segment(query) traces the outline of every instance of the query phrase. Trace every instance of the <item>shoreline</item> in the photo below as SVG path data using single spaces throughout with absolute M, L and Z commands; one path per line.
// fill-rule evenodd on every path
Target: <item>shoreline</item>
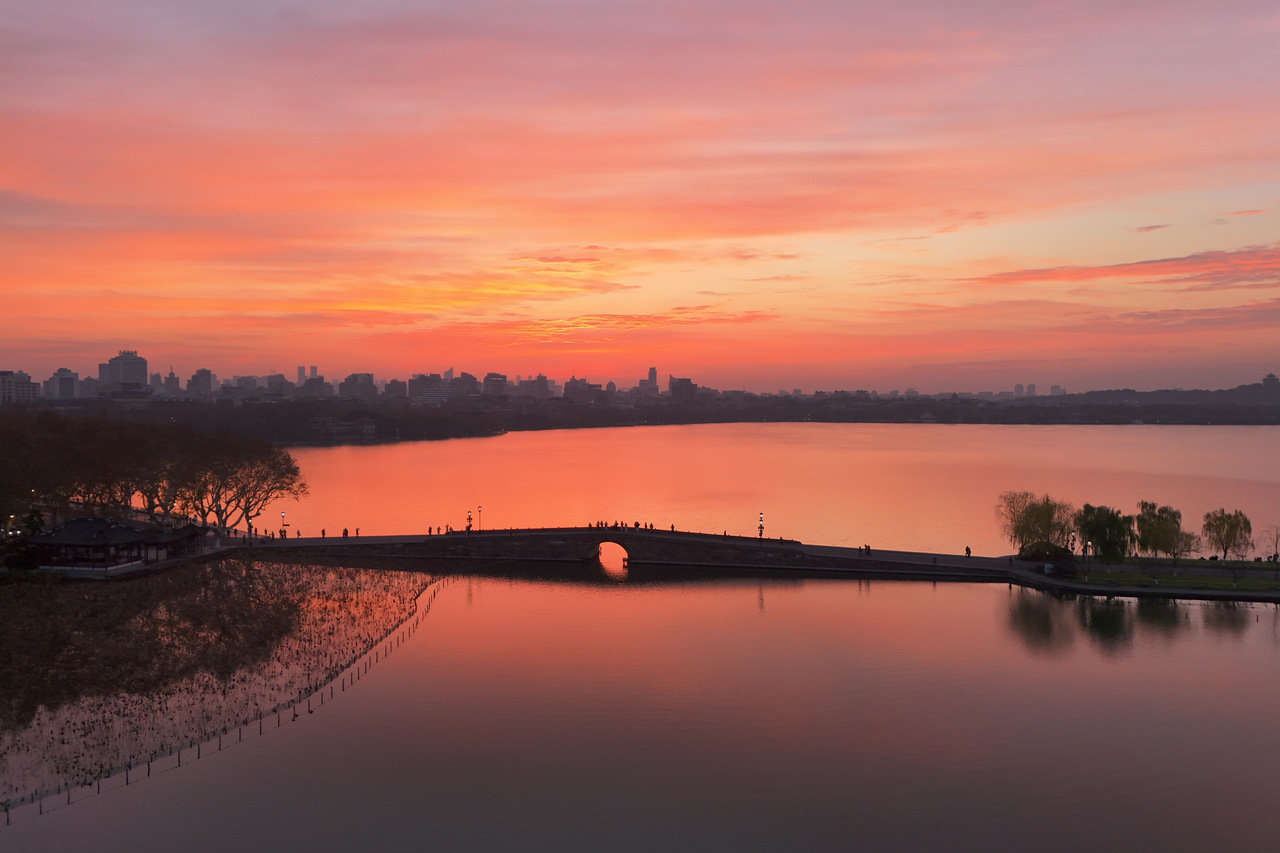
M 1273 578 L 1278 569 L 1273 563 L 1251 563 L 1241 567 L 1203 560 L 1179 563 L 1101 564 L 1075 565 L 1072 577 L 1045 571 L 1045 564 L 1009 556 L 975 556 L 806 544 L 795 540 L 763 539 L 681 531 L 610 528 L 544 528 L 340 538 L 313 538 L 227 543 L 219 554 L 286 556 L 290 558 L 426 560 L 455 567 L 463 575 L 469 563 L 488 572 L 538 566 L 541 572 L 556 566 L 594 568 L 600 542 L 618 543 L 629 555 L 627 579 L 632 582 L 675 581 L 736 573 L 782 577 L 830 577 L 992 583 L 1004 582 L 1048 592 L 1109 598 L 1118 597 L 1280 603 L 1280 582 Z M 1235 584 L 1260 582 L 1269 589 L 1238 589 Z M 573 577 L 594 577 L 574 570 Z

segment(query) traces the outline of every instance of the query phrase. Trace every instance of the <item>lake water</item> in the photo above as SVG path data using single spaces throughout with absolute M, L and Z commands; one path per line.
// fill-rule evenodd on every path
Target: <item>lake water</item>
M 339 535 L 343 527 L 369 534 L 412 533 L 447 524 L 463 530 L 470 509 L 475 523 L 486 528 L 584 525 L 598 520 L 640 522 L 687 530 L 755 535 L 760 513 L 764 512 L 766 533 L 812 543 L 959 553 L 968 545 L 979 555 L 1008 554 L 994 511 L 998 496 L 1006 490 L 1028 490 L 1077 504 L 1109 505 L 1133 513 L 1139 500 L 1152 500 L 1182 510 L 1185 528 L 1198 531 L 1204 513 L 1215 508 L 1243 509 L 1258 531 L 1280 521 L 1280 429 L 1273 427 L 882 425 L 844 424 L 727 424 L 506 434 L 497 438 L 294 450 L 312 494 L 301 502 L 282 502 L 266 511 L 260 524 L 271 528 L 283 509 L 293 532 Z
M 1280 611 L 1270 606 L 1060 600 L 999 585 L 735 579 L 655 586 L 396 574 L 355 604 L 323 608 L 360 574 L 315 567 L 323 583 L 296 595 L 301 628 L 277 646 L 318 671 L 342 671 L 332 684 L 272 723 L 235 727 L 220 752 L 207 740 L 200 758 L 158 763 L 152 778 L 109 779 L 101 792 L 48 797 L 40 816 L 27 804 L 0 836 L 8 850 L 371 850 L 416 847 L 456 850 L 1199 850 L 1272 849 L 1280 835 L 1280 725 Z M 1192 519 L 1213 506 L 1241 507 L 1262 527 L 1280 505 L 1274 431 L 1234 428 L 875 427 L 752 425 L 509 435 L 494 440 L 300 451 L 313 496 L 287 513 L 307 524 L 385 533 L 465 520 L 465 508 L 483 505 L 485 527 L 623 519 L 748 533 L 765 510 L 767 532 L 820 541 L 1001 553 L 992 507 L 1000 490 L 1030 488 L 1064 499 L 1127 506 L 1145 498 L 1172 504 Z M 351 670 L 318 656 L 336 635 L 345 650 L 379 624 L 398 626 Z M 245 691 L 253 673 L 301 670 L 274 660 L 245 662 L 225 683 Z M 287 591 L 300 584 L 298 569 L 257 564 L 254 573 L 285 573 Z M 402 590 L 423 589 L 417 611 L 404 620 Z

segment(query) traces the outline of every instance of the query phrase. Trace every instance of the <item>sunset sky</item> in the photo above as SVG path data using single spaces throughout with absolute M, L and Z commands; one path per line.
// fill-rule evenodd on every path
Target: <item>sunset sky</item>
M 136 349 L 159 371 L 265 374 L 316 363 L 330 381 L 358 371 L 384 378 L 448 369 L 633 383 L 651 367 L 719 388 L 1001 390 L 1016 382 L 1084 388 L 1232 387 L 1280 368 L 1280 6 L 1266 2 L 923 0 L 440 2 L 428 0 L 220 0 L 0 0 L 0 369 L 23 369 L 40 381 L 62 365 L 88 376 L 120 348 Z

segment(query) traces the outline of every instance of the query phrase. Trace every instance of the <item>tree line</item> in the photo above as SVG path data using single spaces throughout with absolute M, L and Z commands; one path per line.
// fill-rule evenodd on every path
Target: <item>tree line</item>
M 32 532 L 77 515 L 121 517 L 140 512 L 157 524 L 191 521 L 224 530 L 252 523 L 272 500 L 285 496 L 304 496 L 308 489 L 291 454 L 260 439 L 237 435 L 223 429 L 204 434 L 189 425 L 173 423 L 134 423 L 106 418 L 66 418 L 51 412 L 28 413 L 12 410 L 0 414 L 0 525 L 25 527 Z
M 1027 491 L 1008 491 L 1000 495 L 996 508 L 1005 534 L 1021 555 L 1031 558 L 1056 558 L 1075 552 L 1078 546 L 1083 554 L 1118 563 L 1131 555 L 1164 556 L 1175 562 L 1207 549 L 1225 559 L 1247 560 L 1255 547 L 1251 520 L 1241 511 L 1222 508 L 1204 513 L 1199 532 L 1183 529 L 1183 514 L 1174 508 L 1149 501 L 1139 501 L 1135 514 L 1126 514 L 1116 508 L 1086 504 L 1077 509 L 1072 504 Z M 1272 525 L 1263 531 L 1259 546 L 1268 549 L 1268 560 L 1280 560 L 1280 525 Z

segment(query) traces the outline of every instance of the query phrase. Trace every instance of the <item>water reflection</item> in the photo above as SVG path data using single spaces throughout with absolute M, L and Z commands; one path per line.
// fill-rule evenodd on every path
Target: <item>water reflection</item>
M 1093 648 L 1106 657 L 1127 654 L 1141 636 L 1167 641 L 1200 628 L 1212 634 L 1241 638 L 1254 626 L 1262 628 L 1261 616 L 1264 611 L 1271 612 L 1265 627 L 1273 643 L 1280 644 L 1280 610 L 1273 606 L 1243 602 L 1193 602 L 1168 599 L 1126 599 L 1064 596 L 1059 598 L 1051 594 L 1027 589 L 1010 590 L 1007 614 L 1008 628 L 1027 650 L 1036 654 L 1057 654 L 1071 648 L 1077 634 L 1082 634 Z
M 372 649 L 413 612 L 433 577 L 419 573 L 307 565 L 267 564 L 225 559 L 118 584 L 22 584 L 5 587 L 0 602 L 5 614 L 0 659 L 0 802 L 13 805 L 33 795 L 81 785 L 128 767 L 139 766 L 205 740 L 237 730 L 283 709 L 309 708 L 309 697 Z
M 1055 654 L 1071 646 L 1074 640 L 1074 630 L 1066 618 L 1066 610 L 1061 601 L 1045 594 L 1019 588 L 1011 598 L 1009 609 L 1009 627 L 1031 652 Z
M 1205 627 L 1216 634 L 1241 637 L 1255 621 L 1252 617 L 1252 609 L 1245 604 L 1233 602 L 1219 602 L 1209 606 L 1205 609 L 1203 620 Z
M 627 576 L 627 552 L 623 547 L 611 542 L 602 542 L 599 547 L 599 562 L 602 570 L 607 577 L 616 580 L 624 580 Z
M 1091 642 L 1105 654 L 1118 654 L 1128 650 L 1134 640 L 1134 621 L 1131 607 L 1128 602 L 1116 599 L 1097 599 L 1090 597 L 1081 597 L 1076 603 L 1076 614 L 1079 624 Z
M 1137 619 L 1139 624 L 1153 633 L 1171 637 L 1188 628 L 1189 624 L 1188 616 L 1182 612 L 1176 601 L 1169 599 L 1140 599 L 1137 603 Z

